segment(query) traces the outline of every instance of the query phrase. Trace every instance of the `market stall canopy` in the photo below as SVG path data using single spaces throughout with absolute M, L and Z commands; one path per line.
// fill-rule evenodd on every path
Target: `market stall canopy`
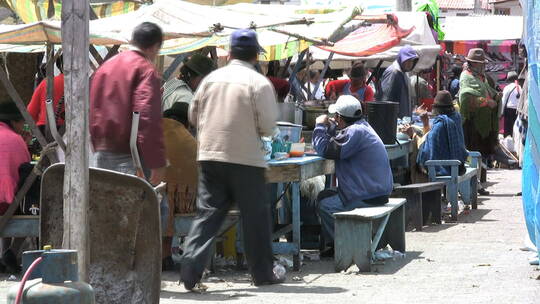
M 184 14 L 190 14 L 188 13 L 179 12 L 176 14 L 169 13 L 175 9 L 167 4 L 171 1 L 161 1 L 157 4 L 145 6 L 133 12 L 117 16 L 90 21 L 90 27 L 89 32 L 91 44 L 100 45 L 104 45 L 125 44 L 129 43 L 133 29 L 141 23 L 147 21 L 159 24 L 162 28 L 164 32 L 166 40 L 177 38 L 211 37 L 213 34 L 207 24 L 194 22 Z M 57 44 L 61 43 L 61 21 L 50 20 L 20 25 L 0 25 L 0 44 L 43 44 L 48 42 Z M 199 5 L 189 4 L 191 6 L 197 6 Z M 174 1 L 179 3 L 182 1 Z M 187 7 L 186 3 L 182 2 Z
M 161 55 L 171 55 L 193 51 L 209 45 L 228 47 L 229 35 L 237 28 L 256 28 L 259 34 L 260 43 L 267 51 L 264 59 L 269 60 L 286 58 L 308 47 L 307 41 L 329 38 L 345 21 L 350 20 L 355 11 L 357 15 L 361 11 L 356 8 L 324 9 L 295 6 L 243 4 L 216 7 L 204 6 L 178 0 L 162 0 L 150 5 L 144 5 L 136 11 L 117 16 L 90 21 L 90 43 L 96 45 L 127 44 L 135 27 L 143 21 L 155 22 L 163 28 L 166 40 L 161 51 Z M 12 45 L 43 45 L 48 42 L 57 44 L 61 42 L 60 21 L 49 20 L 23 25 L 0 25 L 0 52 L 26 49 Z
M 373 67 L 381 60 L 386 62 L 383 66 L 387 66 L 398 57 L 396 56 L 403 45 L 411 45 L 419 55 L 420 59 L 415 70 L 425 69 L 433 66 L 441 47 L 436 43 L 428 23 L 424 12 L 394 12 L 398 19 L 398 23 L 401 28 L 408 29 L 413 29 L 411 33 L 400 41 L 398 46 L 395 46 L 387 50 L 371 56 L 347 56 L 336 54 L 333 56 L 333 60 L 330 67 L 336 69 L 350 67 L 352 61 L 361 60 L 366 62 L 367 66 Z M 317 47 L 310 47 L 310 50 L 315 60 L 325 60 L 329 57 L 329 52 Z M 323 68 L 319 62 L 316 68 Z
M 523 32 L 523 16 L 475 16 L 473 17 L 447 17 L 443 27 L 446 35 L 445 37 L 445 41 L 462 41 L 495 40 L 502 40 L 521 39 Z
M 54 20 L 60 20 L 61 12 L 61 1 L 57 0 L 52 1 L 48 0 L 4 0 L 3 2 L 22 19 L 24 23 L 32 23 L 42 21 L 47 19 L 49 7 L 49 3 L 52 2 L 54 6 Z M 137 10 L 141 5 L 142 1 L 118 1 L 102 0 L 104 1 L 94 2 L 91 1 L 90 6 L 96 15 L 100 18 L 110 17 L 127 13 Z

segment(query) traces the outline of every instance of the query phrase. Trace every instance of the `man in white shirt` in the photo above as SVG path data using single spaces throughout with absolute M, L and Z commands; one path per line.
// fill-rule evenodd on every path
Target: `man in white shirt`
M 518 75 L 515 71 L 510 71 L 507 76 L 507 80 L 509 84 L 504 88 L 503 93 L 502 101 L 499 108 L 499 117 L 504 116 L 504 137 L 512 136 L 513 132 L 513 128 L 515 121 L 517 117 L 517 108 L 522 91 L 522 84 L 518 80 Z

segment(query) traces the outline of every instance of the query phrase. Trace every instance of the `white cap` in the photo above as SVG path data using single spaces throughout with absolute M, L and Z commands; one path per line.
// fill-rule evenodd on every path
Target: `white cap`
M 337 113 L 342 116 L 350 118 L 355 118 L 361 116 L 356 111 L 362 110 L 360 102 L 354 96 L 348 95 L 343 95 L 338 98 L 336 103 L 329 106 L 328 110 L 331 115 Z

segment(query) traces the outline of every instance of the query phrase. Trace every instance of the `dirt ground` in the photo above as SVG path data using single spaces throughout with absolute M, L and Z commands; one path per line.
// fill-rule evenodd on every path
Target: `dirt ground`
M 251 285 L 247 272 L 238 272 L 230 268 L 218 268 L 215 273 L 208 276 L 205 283 L 209 288 L 204 294 L 188 292 L 178 282 L 178 274 L 174 272 L 163 273 L 161 303 L 212 303 L 226 301 L 233 303 L 363 303 L 367 302 L 378 303 L 540 303 L 540 268 L 527 264 L 530 253 L 519 250 L 524 244 L 525 228 L 520 197 L 514 195 L 521 190 L 521 172 L 516 170 L 489 170 L 490 196 L 481 198 L 478 210 L 473 210 L 467 215 L 461 215 L 458 223 L 429 226 L 421 232 L 406 232 L 407 257 L 377 265 L 372 273 L 358 273 L 355 266 L 342 273 L 334 273 L 333 260 L 305 261 L 300 272 L 288 271 L 286 284 L 258 288 Z M 5 303 L 5 294 L 9 287 L 16 284 L 0 274 L 0 304 Z

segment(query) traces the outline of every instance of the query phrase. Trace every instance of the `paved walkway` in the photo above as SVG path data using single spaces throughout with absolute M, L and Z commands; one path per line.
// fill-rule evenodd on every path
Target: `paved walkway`
M 489 189 L 493 194 L 489 197 L 482 197 L 479 209 L 460 217 L 459 223 L 428 227 L 421 232 L 407 232 L 407 257 L 378 266 L 373 273 L 357 273 L 354 266 L 346 273 L 334 273 L 332 261 L 307 262 L 300 272 L 289 272 L 287 284 L 257 288 L 250 285 L 246 274 L 229 271 L 217 273 L 211 282 L 204 283 L 210 288 L 203 294 L 188 293 L 177 282 L 177 273 L 164 273 L 162 286 L 161 303 L 187 303 L 228 301 L 232 303 L 398 303 L 540 303 L 540 271 L 527 263 L 528 252 L 519 251 L 523 243 L 525 232 L 522 210 L 521 199 L 513 195 L 520 191 L 520 171 L 489 171 L 489 181 L 495 184 Z M 0 295 L 4 294 L 7 287 L 16 283 L 4 281 L 6 277 L 0 277 Z M 0 296 L 0 303 L 4 303 L 6 297 Z

